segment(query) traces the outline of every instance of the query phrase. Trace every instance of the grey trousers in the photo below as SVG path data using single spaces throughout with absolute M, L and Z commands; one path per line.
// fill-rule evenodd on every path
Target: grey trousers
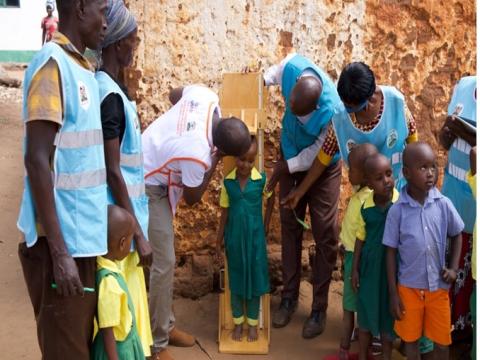
M 152 353 L 158 352 L 167 347 L 169 339 L 169 332 L 173 329 L 175 320 L 172 309 L 173 293 L 173 286 L 175 263 L 175 257 L 173 223 L 173 218 L 168 199 L 168 195 L 164 188 L 157 186 L 146 185 L 146 193 L 149 199 L 149 223 L 148 234 L 153 253 L 153 262 L 150 271 L 149 302 L 149 308 L 151 320 L 151 326 L 153 338 L 153 344 Z

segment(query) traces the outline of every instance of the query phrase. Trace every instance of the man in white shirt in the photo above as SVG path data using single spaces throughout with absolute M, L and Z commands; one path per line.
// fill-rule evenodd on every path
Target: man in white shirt
M 337 230 L 337 213 L 341 175 L 341 168 L 337 155 L 332 164 L 303 197 L 295 209 L 280 207 L 282 231 L 282 254 L 283 288 L 281 305 L 273 315 L 273 327 L 282 327 L 287 325 L 297 305 L 301 275 L 301 260 L 303 229 L 297 218 L 304 220 L 307 204 L 309 208 L 313 235 L 315 242 L 315 254 L 312 266 L 313 299 L 311 316 L 305 321 L 302 334 L 303 338 L 312 338 L 322 333 L 325 327 L 329 285 L 336 258 Z M 335 86 L 328 76 L 310 60 L 297 54 L 290 54 L 278 65 L 274 65 L 264 73 L 265 85 L 280 85 L 286 108 L 282 123 L 281 144 L 282 157 L 276 164 L 267 188 L 270 192 L 280 181 L 280 199 L 284 198 L 302 181 L 317 155 L 324 141 L 327 129 L 336 105 L 340 102 Z
M 171 91 L 170 100 L 173 104 L 172 108 L 152 123 L 142 135 L 144 159 L 146 192 L 149 198 L 149 238 L 153 251 L 153 261 L 150 276 L 150 288 L 149 304 L 154 342 L 152 360 L 167 360 L 173 358 L 166 349 L 167 344 L 178 346 L 193 346 L 195 342 L 194 337 L 175 328 L 172 307 L 173 284 L 175 261 L 173 218 L 179 201 L 182 197 L 189 206 L 200 201 L 221 157 L 225 155 L 239 156 L 248 151 L 250 144 L 250 135 L 247 127 L 241 120 L 234 118 L 221 119 L 218 96 L 208 88 L 198 85 L 193 85 Z

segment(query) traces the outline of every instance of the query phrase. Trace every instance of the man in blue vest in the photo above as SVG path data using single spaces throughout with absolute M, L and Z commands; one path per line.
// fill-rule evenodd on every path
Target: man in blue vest
M 273 315 L 273 327 L 282 327 L 287 325 L 297 305 L 301 275 L 302 242 L 303 228 L 299 220 L 304 220 L 307 204 L 309 208 L 313 235 L 315 242 L 315 254 L 312 264 L 313 300 L 311 314 L 304 324 L 302 335 L 305 338 L 312 338 L 322 333 L 325 327 L 329 285 L 331 280 L 331 275 L 336 259 L 337 229 L 337 213 L 341 175 L 341 167 L 336 158 L 305 195 L 294 209 L 281 207 L 283 284 L 282 300 L 279 308 Z M 307 58 L 296 54 L 289 54 L 279 65 L 275 65 L 268 69 L 264 76 L 266 85 L 280 85 L 286 108 L 282 123 L 281 144 L 282 157 L 276 164 L 267 191 L 271 190 L 280 182 L 280 199 L 284 198 L 302 181 L 323 143 L 326 128 L 332 117 L 335 107 L 340 101 L 334 84 L 324 72 Z
M 82 55 L 87 47 L 94 49 L 99 45 L 106 28 L 104 13 L 107 3 L 103 0 L 56 0 L 60 17 L 59 31 L 35 56 L 25 74 L 23 116 L 25 123 L 25 139 L 24 143 L 26 175 L 25 184 L 18 225 L 24 236 L 25 241 L 19 245 L 19 255 L 26 283 L 36 319 L 38 339 L 43 360 L 61 359 L 88 360 L 93 331 L 93 322 L 96 306 L 95 282 L 96 256 L 107 253 L 107 199 L 105 167 L 98 87 L 90 63 Z

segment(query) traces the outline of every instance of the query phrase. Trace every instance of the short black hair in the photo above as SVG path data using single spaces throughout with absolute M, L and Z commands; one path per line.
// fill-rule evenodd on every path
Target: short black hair
M 74 10 L 77 0 L 56 0 L 57 8 L 57 10 L 59 14 L 59 16 L 68 14 L 72 11 Z
M 359 104 L 370 98 L 374 93 L 376 88 L 375 75 L 368 65 L 362 62 L 352 62 L 343 69 L 339 78 L 337 87 L 338 93 L 342 101 L 349 104 Z
M 222 152 L 227 155 L 236 156 L 240 156 L 246 153 L 249 149 L 252 142 L 249 130 L 243 121 L 235 117 L 228 118 L 223 118 L 218 124 L 213 134 L 213 141 L 215 146 Z

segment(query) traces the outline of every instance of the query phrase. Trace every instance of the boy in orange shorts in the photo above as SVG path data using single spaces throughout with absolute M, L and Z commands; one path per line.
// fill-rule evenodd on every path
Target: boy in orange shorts
M 448 291 L 450 284 L 456 280 L 461 248 L 461 232 L 465 226 L 450 200 L 441 194 L 435 186 L 438 176 L 436 157 L 429 145 L 425 143 L 414 143 L 407 146 L 403 154 L 403 174 L 408 183 L 402 190 L 399 200 L 390 208 L 386 222 L 383 243 L 387 248 L 386 260 L 391 312 L 395 319 L 394 330 L 405 343 L 405 349 L 408 360 L 416 360 L 419 356 L 418 341 L 423 334 L 435 343 L 435 358 L 448 360 L 448 346 L 451 342 L 450 304 Z M 446 262 L 447 237 L 451 237 L 450 260 Z

